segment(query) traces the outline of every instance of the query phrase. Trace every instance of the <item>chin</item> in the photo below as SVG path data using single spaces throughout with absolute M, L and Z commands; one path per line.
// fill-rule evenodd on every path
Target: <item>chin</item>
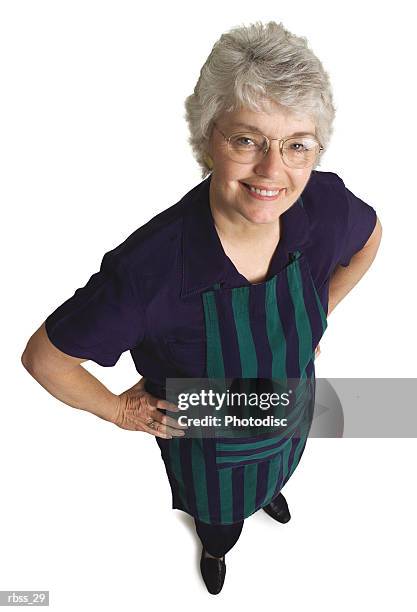
M 276 223 L 279 219 L 280 215 L 279 211 L 262 211 L 260 210 L 255 212 L 249 212 L 244 215 L 247 220 L 253 223 L 259 224 Z

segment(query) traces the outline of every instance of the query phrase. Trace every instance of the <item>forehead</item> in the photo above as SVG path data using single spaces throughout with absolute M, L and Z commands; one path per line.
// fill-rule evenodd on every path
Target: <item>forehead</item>
M 229 130 L 255 130 L 267 135 L 272 135 L 284 137 L 299 132 L 315 133 L 315 126 L 314 122 L 310 116 L 299 113 L 294 113 L 276 104 L 270 104 L 262 111 L 257 111 L 247 108 L 243 108 L 229 112 L 224 112 L 219 118 L 221 125 Z

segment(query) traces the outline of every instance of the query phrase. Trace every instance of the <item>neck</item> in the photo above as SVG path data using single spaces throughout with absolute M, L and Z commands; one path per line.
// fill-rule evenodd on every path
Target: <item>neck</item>
M 231 245 L 245 249 L 254 245 L 261 246 L 267 249 L 278 244 L 280 237 L 280 219 L 271 223 L 254 223 L 249 221 L 238 212 L 232 209 L 223 207 L 217 203 L 211 188 L 210 191 L 210 207 L 216 229 L 218 234 L 221 239 Z

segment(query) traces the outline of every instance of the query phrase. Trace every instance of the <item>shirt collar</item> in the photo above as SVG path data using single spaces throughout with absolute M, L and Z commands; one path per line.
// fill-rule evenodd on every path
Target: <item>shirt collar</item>
M 226 283 L 236 281 L 241 284 L 250 284 L 236 269 L 225 253 L 219 237 L 216 230 L 209 202 L 209 193 L 211 174 L 209 177 L 200 183 L 185 196 L 187 206 L 184 213 L 182 235 L 182 278 L 181 297 L 184 298 L 209 289 L 216 283 Z M 309 234 L 309 221 L 300 196 L 294 204 L 281 215 L 281 234 L 279 242 L 271 261 L 268 276 L 278 273 L 287 264 L 289 252 L 302 248 L 308 242 Z

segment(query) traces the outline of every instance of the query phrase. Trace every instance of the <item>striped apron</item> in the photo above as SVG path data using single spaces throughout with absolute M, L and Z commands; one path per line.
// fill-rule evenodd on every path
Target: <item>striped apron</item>
M 289 254 L 289 262 L 285 268 L 266 282 L 234 288 L 222 288 L 217 284 L 201 295 L 204 308 L 206 343 L 206 378 L 232 378 L 239 389 L 253 390 L 276 389 L 275 382 L 298 381 L 294 402 L 288 414 L 288 425 L 282 433 L 270 432 L 248 437 L 173 438 L 169 439 L 156 438 L 164 461 L 172 493 L 172 507 L 182 510 L 205 523 L 226 525 L 241 521 L 272 501 L 276 497 L 296 468 L 304 451 L 313 418 L 315 395 L 315 350 L 327 326 L 326 316 L 311 275 L 307 260 L 299 250 Z

